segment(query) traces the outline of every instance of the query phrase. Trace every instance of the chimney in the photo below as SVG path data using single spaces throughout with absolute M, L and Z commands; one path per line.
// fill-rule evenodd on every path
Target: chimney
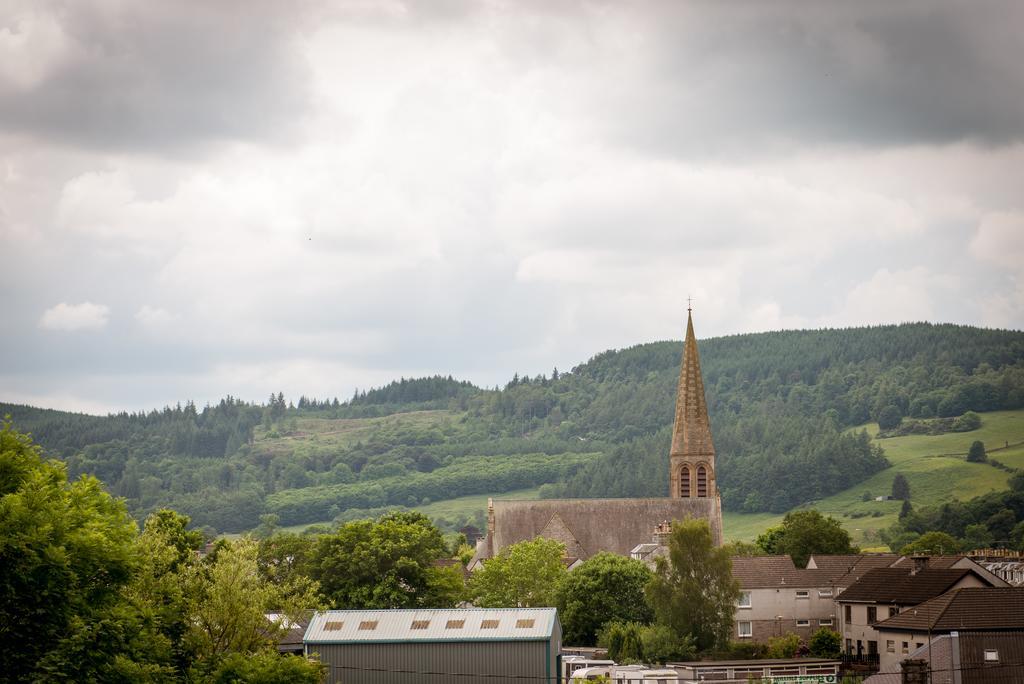
M 929 560 L 929 556 L 925 555 L 915 555 L 911 557 L 913 563 L 913 567 L 911 573 L 912 576 L 917 574 L 928 566 Z
M 671 522 L 666 520 L 657 524 L 652 538 L 652 542 L 661 546 L 667 546 L 669 537 L 671 532 Z

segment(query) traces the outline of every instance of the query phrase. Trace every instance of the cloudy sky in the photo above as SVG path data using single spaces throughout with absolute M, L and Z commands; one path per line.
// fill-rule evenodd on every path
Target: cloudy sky
M 1024 323 L 1024 69 L 1020 67 L 1024 4 L 1017 2 L 642 2 L 528 1 L 178 2 L 5 0 L 0 7 L 0 400 L 87 411 L 143 409 L 192 398 L 201 404 L 229 393 L 260 401 L 271 392 L 339 397 L 401 377 L 447 372 L 485 385 L 573 365 L 604 349 L 681 336 L 690 295 L 699 337 L 766 330 L 927 320 L 1020 329 Z

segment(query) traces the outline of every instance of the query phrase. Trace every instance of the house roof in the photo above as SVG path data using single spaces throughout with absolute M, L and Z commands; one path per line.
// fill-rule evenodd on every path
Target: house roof
M 303 640 L 307 644 L 380 643 L 434 642 L 443 641 L 535 641 L 550 639 L 557 627 L 558 620 L 555 608 L 523 608 L 489 609 L 466 609 L 345 610 L 336 610 L 317 612 L 310 623 Z
M 955 589 L 905 611 L 875 625 L 878 630 L 927 631 L 940 632 L 958 630 L 1024 629 L 1024 588 L 1010 587 L 973 587 Z
M 803 588 L 830 586 L 822 571 L 798 569 L 789 555 L 774 555 L 772 556 L 732 556 L 732 573 L 743 589 L 774 588 L 784 587 Z
M 844 554 L 840 555 L 811 555 L 806 568 L 818 570 L 828 576 L 831 584 L 840 587 L 845 587 L 850 585 L 871 569 L 889 567 L 893 566 L 900 561 L 902 557 L 896 554 Z
M 912 567 L 906 567 L 876 568 L 869 571 L 843 591 L 836 600 L 840 602 L 866 602 L 902 605 L 916 605 L 945 593 L 966 576 L 973 575 L 984 581 L 988 580 L 970 568 L 957 568 L 939 569 L 927 567 L 915 573 Z

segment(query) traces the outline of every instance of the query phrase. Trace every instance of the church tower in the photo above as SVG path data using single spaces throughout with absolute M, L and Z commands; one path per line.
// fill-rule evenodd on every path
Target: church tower
M 715 450 L 713 445 L 697 346 L 693 328 L 692 311 L 688 307 L 688 320 L 677 393 L 676 407 L 670 455 L 670 498 L 718 498 L 715 471 Z

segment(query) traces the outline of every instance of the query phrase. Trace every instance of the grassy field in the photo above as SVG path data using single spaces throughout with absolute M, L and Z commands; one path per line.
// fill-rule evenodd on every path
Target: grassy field
M 913 435 L 878 440 L 892 466 L 854 487 L 812 504 L 814 508 L 840 519 L 856 543 L 864 547 L 879 546 L 878 531 L 896 522 L 902 501 L 862 501 L 865 492 L 873 497 L 890 494 L 893 477 L 898 472 L 902 472 L 910 484 L 912 504 L 918 507 L 933 505 L 952 500 L 966 500 L 988 492 L 1005 489 L 1011 474 L 986 464 L 966 463 L 964 456 L 974 440 L 982 440 L 990 451 L 1005 444 L 1024 441 L 1024 411 L 1003 411 L 982 414 L 983 426 L 977 431 L 931 436 Z M 726 539 L 752 540 L 766 528 L 781 523 L 782 515 L 726 513 L 724 517 Z M 1024 445 L 991 452 L 991 456 L 1011 467 L 1024 468 Z M 877 433 L 877 424 L 863 426 L 871 434 Z

